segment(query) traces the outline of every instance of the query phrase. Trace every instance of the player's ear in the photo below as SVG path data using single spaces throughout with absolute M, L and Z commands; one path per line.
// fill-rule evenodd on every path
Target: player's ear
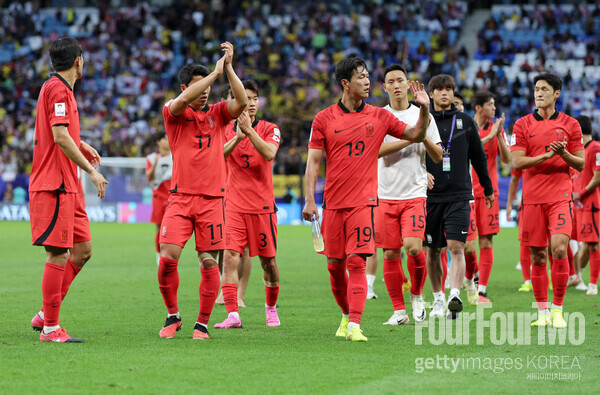
M 180 88 L 182 92 L 188 87 L 184 84 L 181 84 L 180 87 Z

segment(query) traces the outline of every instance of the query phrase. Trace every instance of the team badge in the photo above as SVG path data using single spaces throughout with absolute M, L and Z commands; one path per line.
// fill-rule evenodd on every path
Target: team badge
M 373 137 L 375 132 L 374 131 L 374 127 L 372 123 L 366 123 L 366 137 Z
M 273 140 L 277 142 L 280 142 L 281 134 L 279 129 L 278 128 L 274 128 L 274 131 Z
M 210 129 L 213 130 L 215 129 L 216 125 L 216 123 L 212 115 L 208 115 L 207 118 L 208 124 Z
M 513 132 L 512 136 L 511 134 L 510 145 L 512 146 L 516 144 L 516 133 Z
M 557 127 L 556 132 L 557 141 L 564 141 L 565 137 L 565 130 Z
M 600 153 L 597 153 L 596 156 L 596 166 L 600 166 Z

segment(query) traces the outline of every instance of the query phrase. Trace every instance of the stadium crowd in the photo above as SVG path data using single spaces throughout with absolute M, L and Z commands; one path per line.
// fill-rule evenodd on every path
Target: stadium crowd
M 276 122 L 284 132 L 281 149 L 274 166 L 274 172 L 280 174 L 301 174 L 305 160 L 307 139 L 313 116 L 339 94 L 339 89 L 331 77 L 333 66 L 347 54 L 356 53 L 372 61 L 370 65 L 373 81 L 380 80 L 386 64 L 397 58 L 416 75 L 444 72 L 455 74 L 466 66 L 466 51 L 459 52 L 452 46 L 467 10 L 466 3 L 447 4 L 437 1 L 401 6 L 366 3 L 353 14 L 344 13 L 348 2 L 338 1 L 325 3 L 232 1 L 224 11 L 222 3 L 199 2 L 186 12 L 184 24 L 177 7 L 152 7 L 145 3 L 125 8 L 41 9 L 38 2 L 14 3 L 0 12 L 0 53 L 2 80 L 0 87 L 0 121 L 4 128 L 0 142 L 0 172 L 9 183 L 18 174 L 28 174 L 32 158 L 35 102 L 41 85 L 50 71 L 46 45 L 65 33 L 78 37 L 84 48 L 86 75 L 75 91 L 81 113 L 82 136 L 97 148 L 102 156 L 143 157 L 153 147 L 148 137 L 164 128 L 160 112 L 162 105 L 179 91 L 175 73 L 184 63 L 193 60 L 212 65 L 221 51 L 217 44 L 223 40 L 232 41 L 240 55 L 236 59 L 235 70 L 245 78 L 253 78 L 259 82 L 264 98 L 259 115 Z M 372 97 L 374 103 L 383 104 L 385 100 L 381 86 L 375 86 Z M 397 29 L 411 32 L 407 35 L 398 34 Z M 220 91 L 212 95 L 217 100 Z

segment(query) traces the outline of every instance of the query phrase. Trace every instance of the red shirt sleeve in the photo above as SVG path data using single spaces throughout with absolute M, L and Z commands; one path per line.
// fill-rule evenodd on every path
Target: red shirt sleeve
M 227 106 L 228 102 L 227 101 L 223 101 L 213 105 L 213 106 L 215 113 L 219 115 L 223 124 L 226 125 L 232 120 L 234 119 L 229 113 Z
M 600 145 L 596 144 L 593 144 L 594 149 L 593 154 L 593 158 L 592 171 L 600 171 Z
M 574 152 L 584 150 L 582 139 L 582 135 L 581 128 L 578 122 L 574 118 L 571 123 L 570 131 L 569 136 L 568 147 L 569 152 L 573 153 Z
M 281 134 L 279 128 L 274 124 L 269 124 L 269 126 L 264 137 L 264 141 L 271 144 L 275 144 L 278 148 L 279 147 L 281 138 Z
M 383 110 L 387 113 L 386 117 L 387 127 L 387 134 L 388 134 L 401 140 L 403 134 L 405 130 L 408 125 L 405 122 L 401 121 L 389 111 Z
M 67 88 L 56 85 L 56 87 L 50 92 L 49 92 L 47 104 L 47 112 L 49 116 L 50 126 L 61 125 L 69 125 L 70 112 L 74 111 L 68 98 Z
M 325 143 L 324 145 L 325 135 L 324 130 L 318 113 L 314 120 L 311 128 L 311 132 L 309 140 L 308 148 L 318 149 L 323 150 L 325 149 Z
M 513 133 L 511 139 L 511 147 L 510 145 L 511 152 L 514 151 L 521 150 L 527 152 L 527 142 L 525 138 L 525 134 L 524 125 L 525 122 L 523 118 L 521 118 L 514 124 Z
M 170 100 L 164 105 L 163 110 L 163 117 L 166 122 L 173 123 L 179 122 L 180 119 L 185 119 L 185 117 L 181 117 L 182 113 L 178 116 L 174 116 L 171 112 L 170 110 L 170 106 L 173 101 L 174 100 Z

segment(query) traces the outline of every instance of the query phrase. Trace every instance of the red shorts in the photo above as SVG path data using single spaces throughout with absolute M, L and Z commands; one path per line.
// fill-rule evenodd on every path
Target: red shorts
M 214 197 L 173 193 L 168 200 L 168 204 L 162 222 L 160 234 L 160 243 L 174 244 L 183 247 L 194 232 L 197 251 L 206 251 L 223 250 L 225 246 L 223 235 L 224 231 L 224 206 L 222 197 Z
M 65 248 L 73 248 L 73 244 L 91 240 L 90 228 L 83 197 L 75 193 L 63 193 L 56 191 L 41 191 L 37 192 L 30 192 L 30 218 L 32 238 L 32 244 Z
M 574 240 L 581 241 L 578 233 L 579 229 L 579 220 L 582 216 L 581 209 L 574 208 L 573 210 L 572 225 L 572 231 L 570 237 L 570 239 Z
M 277 218 L 276 213 L 255 214 L 241 213 L 229 210 L 225 211 L 225 249 L 236 251 L 243 255 L 246 245 L 249 249 L 249 255 L 252 256 L 276 257 L 277 241 Z
M 375 208 L 375 242 L 377 248 L 392 249 L 397 249 L 403 247 L 403 238 L 408 237 L 414 237 L 424 240 L 425 226 L 425 222 L 427 213 L 426 208 L 426 197 L 406 200 L 380 200 L 379 206 Z
M 470 200 L 469 204 L 470 208 L 470 212 L 469 227 L 467 237 L 467 241 L 473 241 L 477 239 L 477 226 L 475 208 L 475 202 Z
M 329 258 L 344 259 L 351 254 L 373 254 L 375 249 L 374 224 L 374 206 L 362 206 L 353 208 L 339 209 L 324 209 L 321 227 L 325 249 L 320 253 L 325 255 Z
M 599 243 L 599 234 L 598 225 L 600 218 L 600 210 L 593 205 L 590 209 L 575 210 L 575 214 L 573 224 L 573 232 L 575 236 L 571 237 L 578 241 L 590 243 Z
M 536 247 L 544 247 L 548 245 L 551 235 L 558 234 L 562 234 L 570 236 L 572 231 L 572 215 L 571 202 L 567 201 L 539 204 L 524 204 L 522 210 L 522 234 L 521 240 L 524 245 Z
M 495 196 L 493 205 L 491 209 L 487 207 L 485 198 L 476 198 L 474 203 L 477 230 L 479 235 L 493 235 L 500 232 L 499 217 L 499 201 L 498 196 Z
M 168 200 L 168 195 L 164 196 L 153 193 L 152 204 L 152 212 L 150 221 L 155 224 L 161 225 L 166 209 Z

